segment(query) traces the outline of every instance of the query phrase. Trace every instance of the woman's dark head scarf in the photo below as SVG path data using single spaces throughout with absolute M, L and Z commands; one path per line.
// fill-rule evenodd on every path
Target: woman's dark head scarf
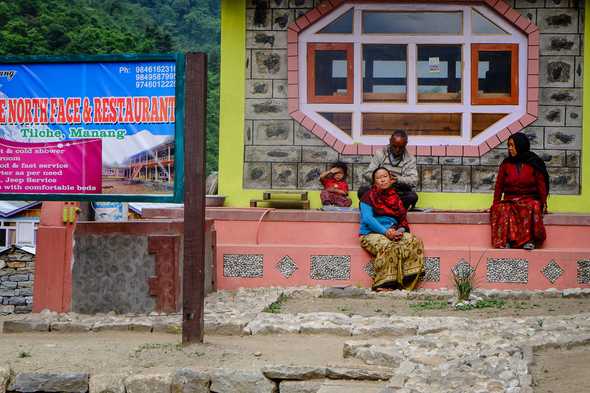
M 545 163 L 538 155 L 530 151 L 530 142 L 527 136 L 521 132 L 517 132 L 509 137 L 514 143 L 517 153 L 515 157 L 508 156 L 503 162 L 510 162 L 516 164 L 520 164 L 524 163 L 530 165 L 542 174 L 545 180 L 547 192 L 549 193 L 549 177 Z

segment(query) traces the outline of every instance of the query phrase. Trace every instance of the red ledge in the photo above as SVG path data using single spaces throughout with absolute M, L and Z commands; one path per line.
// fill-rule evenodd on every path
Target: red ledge
M 502 142 L 507 140 L 511 135 L 510 129 L 504 128 L 497 134 L 497 136 Z
M 448 145 L 446 151 L 447 156 L 455 157 L 462 156 L 463 154 L 463 146 L 459 145 Z
M 514 24 L 521 15 L 521 14 L 512 8 L 508 8 L 510 9 L 504 14 L 504 16 L 507 20 L 513 24 Z
M 432 146 L 431 154 L 434 156 L 446 156 L 446 147 L 444 146 Z
M 297 33 L 299 33 L 301 30 L 301 28 L 294 22 L 288 26 L 288 30 L 291 30 Z
M 539 69 L 539 63 L 538 59 L 530 59 L 532 60 L 528 60 L 527 68 L 528 72 L 528 75 L 538 75 L 540 70 Z
M 315 9 L 316 9 L 323 15 L 330 13 L 334 8 L 334 7 L 330 2 L 326 0 L 319 4 Z
M 528 45 L 528 58 L 531 59 L 539 59 L 539 46 Z
M 289 84 L 288 87 L 288 98 L 291 99 L 298 99 L 299 95 L 299 86 L 296 84 Z
M 287 67 L 288 65 L 288 72 L 291 71 L 298 71 L 298 58 L 297 56 L 287 57 L 288 62 Z
M 540 31 L 538 30 L 533 32 L 528 35 L 528 39 L 529 45 L 533 45 L 537 46 L 540 45 Z
M 478 157 L 480 156 L 479 152 L 479 148 L 476 146 L 464 146 L 463 151 L 463 156 L 468 157 Z
M 300 123 L 305 119 L 305 115 L 300 111 L 297 111 L 293 113 L 292 112 L 291 117 Z
M 371 155 L 372 153 L 372 151 L 371 146 L 370 146 L 362 144 L 358 145 L 358 154 L 363 155 Z
M 417 147 L 417 152 L 416 154 L 420 156 L 430 156 L 431 154 L 431 146 L 426 146 L 420 145 L 418 146 Z
M 536 24 L 532 23 L 527 27 L 528 28 L 524 31 L 529 34 L 540 29 L 538 27 Z
M 511 7 L 505 2 L 501 0 L 499 0 L 494 7 L 495 10 L 502 15 L 504 15 Z
M 311 24 L 315 23 L 318 20 L 322 17 L 322 15 L 318 10 L 317 8 L 313 8 L 315 9 L 310 10 L 306 15 Z
M 327 131 L 320 126 L 316 124 L 311 131 L 311 132 L 319 138 L 323 140 L 323 139 L 327 133 Z
M 528 90 L 527 96 L 530 101 L 539 101 L 539 88 L 530 88 L 526 89 Z
M 539 75 L 528 75 L 528 78 L 527 83 L 529 88 L 538 88 L 539 86 Z
M 313 120 L 307 117 L 305 117 L 305 119 L 301 122 L 302 126 L 309 130 L 309 129 L 313 129 L 313 128 L 316 124 Z
M 358 144 L 347 144 L 349 145 L 345 145 L 344 150 L 343 148 L 342 154 L 347 155 L 357 155 L 358 153 Z
M 527 31 L 526 30 L 530 25 L 532 22 L 531 20 L 526 17 L 522 15 L 520 15 L 520 16 L 515 23 L 515 25 L 523 31 Z
M 302 29 L 300 30 L 304 30 L 305 29 L 311 24 L 305 14 L 296 19 L 294 23 Z
M 289 114 L 293 114 L 291 113 L 298 111 L 299 108 L 298 101 L 297 99 L 288 99 L 288 110 Z
M 298 85 L 298 72 L 296 71 L 288 71 L 288 84 L 293 84 Z
M 523 127 L 525 127 L 531 124 L 538 119 L 537 118 L 537 117 L 527 113 L 527 114 L 520 119 L 521 124 L 522 122 Z
M 518 121 L 516 121 L 508 126 L 508 130 L 513 134 L 520 131 L 523 128 L 522 124 Z
M 484 2 L 493 8 L 499 0 L 487 0 Z
M 532 115 L 537 116 L 538 116 L 538 102 L 536 101 L 529 101 L 527 104 L 527 112 Z
M 417 147 L 412 145 L 413 146 L 407 146 L 407 149 L 410 154 L 415 155 L 416 155 L 417 149 Z
M 297 32 L 293 30 L 289 29 L 287 33 L 288 34 L 288 38 L 287 42 L 290 44 L 294 43 L 297 44 L 298 42 L 298 32 Z
M 294 56 L 298 56 L 298 44 L 296 43 L 288 43 L 288 55 L 289 57 Z
M 344 3 L 344 0 L 329 0 L 334 7 L 337 7 Z
M 384 147 L 384 145 L 371 145 L 372 154 L 374 154 L 383 149 Z
M 484 142 L 478 146 L 479 150 L 480 156 L 482 156 L 491 150 L 489 146 Z
M 234 208 L 223 207 L 219 208 L 206 208 L 206 220 L 229 221 L 261 221 L 310 222 L 359 223 L 359 212 L 331 212 L 311 210 L 298 210 L 282 209 L 270 210 L 263 208 Z M 440 212 L 434 211 L 432 212 L 408 212 L 408 219 L 411 224 L 456 224 L 489 225 L 489 212 Z M 590 214 L 562 213 L 551 213 L 544 216 L 544 225 L 575 226 L 590 226 Z M 160 213 L 166 209 L 159 209 Z M 150 209 L 144 209 L 147 213 Z
M 344 149 L 347 145 L 346 145 L 342 142 L 338 140 L 333 144 L 332 148 L 338 152 L 338 153 L 342 153 Z
M 486 140 L 486 142 L 491 149 L 492 149 L 498 146 L 501 142 L 497 136 L 495 135 Z
M 332 146 L 336 141 L 337 140 L 336 137 L 328 133 L 326 133 L 323 138 L 323 140 L 328 146 Z

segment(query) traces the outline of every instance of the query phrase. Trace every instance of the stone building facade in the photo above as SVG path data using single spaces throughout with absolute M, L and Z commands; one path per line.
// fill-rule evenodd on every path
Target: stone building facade
M 33 295 L 33 284 L 35 267 L 34 254 L 14 246 L 0 252 L 0 315 L 19 313 L 28 313 L 32 311 Z
M 361 176 L 370 161 L 371 155 L 343 155 L 291 118 L 288 107 L 288 27 L 293 21 L 313 8 L 320 0 L 275 0 L 247 0 L 246 25 L 245 137 L 243 185 L 244 189 L 320 189 L 319 175 L 331 162 L 342 161 L 349 165 L 349 184 L 355 190 L 362 183 Z M 529 135 L 533 150 L 545 160 L 551 177 L 551 193 L 576 195 L 580 193 L 581 175 L 582 123 L 583 15 L 585 2 L 574 0 L 513 0 L 506 3 L 538 25 L 540 32 L 538 119 L 523 130 Z M 417 155 L 419 178 L 418 192 L 492 192 L 498 165 L 507 154 L 506 141 L 480 157 Z

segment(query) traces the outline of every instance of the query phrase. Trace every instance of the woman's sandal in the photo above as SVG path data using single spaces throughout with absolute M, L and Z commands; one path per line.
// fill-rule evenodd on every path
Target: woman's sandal
M 523 249 L 528 250 L 534 250 L 535 248 L 535 246 L 533 242 L 528 242 L 523 245 Z

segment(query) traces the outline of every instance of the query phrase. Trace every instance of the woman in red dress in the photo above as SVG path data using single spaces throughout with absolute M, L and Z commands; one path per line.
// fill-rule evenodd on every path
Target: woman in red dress
M 520 132 L 511 135 L 508 141 L 508 150 L 509 156 L 502 163 L 499 169 L 496 181 L 493 204 L 490 211 L 490 216 L 492 231 L 492 243 L 495 248 L 522 248 L 531 250 L 540 245 L 547 238 L 543 222 L 543 214 L 547 208 L 547 198 L 549 191 L 549 177 L 544 161 L 530 150 L 530 143 L 526 135 Z

